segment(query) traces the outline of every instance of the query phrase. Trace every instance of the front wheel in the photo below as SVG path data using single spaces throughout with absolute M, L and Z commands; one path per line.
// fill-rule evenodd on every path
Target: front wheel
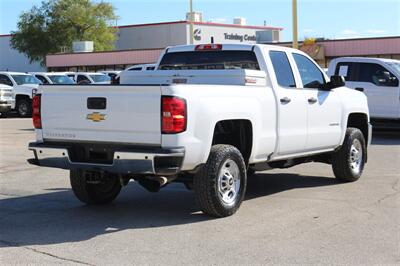
M 205 165 L 199 171 L 194 178 L 194 189 L 196 202 L 204 213 L 217 217 L 225 217 L 234 214 L 239 208 L 243 200 L 245 194 L 247 181 L 246 166 L 243 157 L 238 149 L 230 145 L 216 145 L 211 148 L 209 157 Z
M 18 113 L 20 117 L 27 117 L 31 116 L 32 112 L 32 110 L 31 101 L 26 99 L 22 99 L 17 102 L 16 107 Z
M 342 147 L 338 151 L 333 154 L 332 159 L 332 166 L 334 174 L 337 179 L 341 181 L 348 182 L 352 182 L 357 180 L 361 177 L 365 164 L 366 155 L 367 155 L 365 139 L 362 133 L 359 129 L 355 128 L 348 128 L 346 131 L 346 135 Z
M 117 197 L 120 192 L 121 188 L 121 184 L 119 180 L 116 175 L 109 174 L 105 174 L 102 178 L 95 181 L 95 182 L 82 171 L 78 170 L 70 170 L 70 181 L 72 189 L 76 197 L 81 201 L 87 204 L 106 204 L 111 202 Z

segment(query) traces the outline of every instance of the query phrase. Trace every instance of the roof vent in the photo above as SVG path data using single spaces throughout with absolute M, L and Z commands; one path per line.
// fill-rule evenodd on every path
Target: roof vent
M 72 49 L 74 53 L 91 52 L 95 51 L 94 50 L 94 48 L 93 41 L 76 41 L 72 43 L 73 48 L 74 49 Z
M 233 24 L 238 25 L 242 25 L 242 26 L 246 25 L 246 19 L 242 17 L 237 17 L 233 19 Z
M 186 16 L 186 20 L 189 21 L 197 22 L 201 22 L 203 21 L 202 14 L 201 12 L 191 12 L 193 13 L 187 12 Z

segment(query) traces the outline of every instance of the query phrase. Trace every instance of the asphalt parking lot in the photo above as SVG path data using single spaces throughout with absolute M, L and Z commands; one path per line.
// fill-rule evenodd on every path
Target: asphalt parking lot
M 172 184 L 157 194 L 149 193 L 133 182 L 128 185 L 112 205 L 91 207 L 81 204 L 71 193 L 67 171 L 35 167 L 25 162 L 31 155 L 26 146 L 34 137 L 30 119 L 0 119 L 0 265 L 25 264 L 76 264 L 99 265 L 164 264 L 232 264 L 236 265 L 253 264 L 400 264 L 400 202 L 399 198 L 400 162 L 400 134 L 380 132 L 374 135 L 373 144 L 370 149 L 369 162 L 361 179 L 354 183 L 339 183 L 334 179 L 330 166 L 314 163 L 283 170 L 277 170 L 260 173 L 250 178 L 246 199 L 236 215 L 223 219 L 212 219 L 202 214 L 195 205 L 192 193 L 179 184 Z

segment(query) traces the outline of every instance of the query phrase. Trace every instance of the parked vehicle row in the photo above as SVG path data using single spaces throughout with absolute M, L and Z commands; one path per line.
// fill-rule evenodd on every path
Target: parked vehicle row
M 234 214 L 241 204 L 245 195 L 248 173 L 275 168 L 286 168 L 306 162 L 319 162 L 330 164 L 337 179 L 346 182 L 356 181 L 361 177 L 367 158 L 367 148 L 371 140 L 371 129 L 367 100 L 364 93 L 344 87 L 344 78 L 337 75 L 329 77 L 310 57 L 301 51 L 280 46 L 240 44 L 209 44 L 170 47 L 164 51 L 153 71 L 124 71 L 120 73 L 121 86 L 87 86 L 43 85 L 35 97 L 33 105 L 33 123 L 36 130 L 36 141 L 28 145 L 34 157 L 28 160 L 30 164 L 69 170 L 72 189 L 77 198 L 86 204 L 105 204 L 114 200 L 123 186 L 133 179 L 150 191 L 155 192 L 172 182 L 183 182 L 187 188 L 194 190 L 196 202 L 203 212 L 216 217 L 224 217 Z

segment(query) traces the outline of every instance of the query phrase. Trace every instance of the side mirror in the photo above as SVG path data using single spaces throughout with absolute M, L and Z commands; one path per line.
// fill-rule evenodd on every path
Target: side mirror
M 345 86 L 345 80 L 343 76 L 335 75 L 334 75 L 330 77 L 330 82 L 327 83 L 328 87 L 331 89 L 332 89 Z

